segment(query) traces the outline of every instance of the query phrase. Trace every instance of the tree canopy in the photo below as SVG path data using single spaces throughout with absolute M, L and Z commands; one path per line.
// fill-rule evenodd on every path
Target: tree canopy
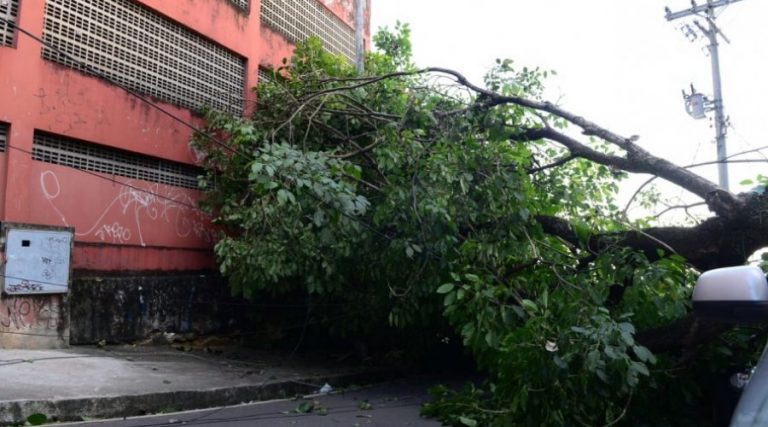
M 766 199 L 763 193 L 733 194 L 694 173 L 645 151 L 636 137 L 624 137 L 541 98 L 548 72 L 537 68 L 517 68 L 510 60 L 499 60 L 480 86 L 456 71 L 442 68 L 416 68 L 411 61 L 407 25 L 392 31 L 382 31 L 373 39 L 379 50 L 367 56 L 364 75 L 357 75 L 348 63 L 323 51 L 318 39 L 299 44 L 293 57 L 257 87 L 258 105 L 247 119 L 207 112 L 207 134 L 197 136 L 195 144 L 205 152 L 204 201 L 223 233 L 214 251 L 234 291 L 245 296 L 299 291 L 343 305 L 341 316 L 326 319 L 329 328 L 341 335 L 361 334 L 380 325 L 434 331 L 449 326 L 488 376 L 488 384 L 457 394 L 442 388 L 424 411 L 454 425 L 607 425 L 630 421 L 680 425 L 679 413 L 702 399 L 697 373 L 723 371 L 745 362 L 754 352 L 753 330 L 734 330 L 698 319 L 690 313 L 689 299 L 694 279 L 701 270 L 744 263 L 754 251 L 768 244 L 768 221 L 763 221 Z M 653 217 L 630 219 L 616 201 L 619 183 L 630 174 L 647 174 L 669 182 L 701 198 L 713 215 L 690 226 L 658 226 Z M 640 191 L 637 203 L 653 204 L 655 199 Z

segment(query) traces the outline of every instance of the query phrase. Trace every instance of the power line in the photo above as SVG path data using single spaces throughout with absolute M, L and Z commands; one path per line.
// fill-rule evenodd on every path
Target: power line
M 117 82 L 92 67 L 88 64 L 73 56 L 46 42 L 32 33 L 20 27 L 13 21 L 0 17 L 0 22 L 3 22 L 18 30 L 39 43 L 53 50 L 58 54 L 78 64 L 88 72 L 120 88 L 154 108 L 197 133 L 206 137 L 217 145 L 234 154 L 238 154 L 243 156 L 247 159 L 253 159 L 252 156 L 234 148 L 221 141 L 213 135 L 200 129 L 154 103 L 154 102 L 128 87 Z M 360 223 L 379 236 L 392 240 L 391 238 L 375 229 L 360 218 L 350 215 L 342 210 L 323 200 L 310 191 L 308 194 L 317 201 L 336 210 L 344 216 Z M 156 194 L 150 191 L 141 189 L 94 173 L 89 171 L 82 171 L 90 174 L 115 183 L 128 186 L 144 192 L 174 201 L 177 201 Z M 32 153 L 17 147 L 10 147 L 31 155 Z M 205 212 L 197 206 L 193 208 Z
M 321 415 L 314 413 L 274 413 L 274 412 L 236 416 L 230 417 L 222 416 L 215 418 L 207 418 L 228 408 L 226 407 L 209 410 L 212 411 L 203 416 L 195 417 L 187 420 L 181 419 L 180 421 L 186 425 L 209 425 L 248 421 L 269 421 L 302 417 L 316 417 Z M 413 407 L 417 407 L 422 406 L 420 402 L 414 403 L 406 400 L 413 400 L 413 396 L 409 399 L 398 399 L 399 404 L 391 404 L 383 405 L 374 403 L 370 409 L 365 410 L 365 412 L 374 413 L 378 410 Z M 353 404 L 349 405 L 343 405 L 333 408 L 332 407 L 326 408 L 328 411 L 326 416 L 358 412 L 362 412 L 358 404 Z M 168 425 L 168 421 L 154 421 L 147 424 L 140 424 L 135 427 L 159 427 Z
M 190 208 L 204 213 L 208 213 L 198 206 L 193 205 L 182 201 L 177 200 L 171 197 L 167 196 L 123 182 L 117 180 L 94 172 L 83 169 L 75 168 L 78 171 L 110 182 L 116 184 L 127 187 L 134 190 L 148 194 L 161 199 L 167 200 L 176 204 Z M 12 149 L 34 156 L 33 152 L 11 145 L 7 147 Z
M 767 160 L 768 160 L 768 156 L 762 152 L 768 147 L 759 147 L 755 148 L 755 145 L 750 141 L 730 122 L 728 124 L 729 127 L 736 135 L 741 141 L 742 143 L 749 152 L 757 152 L 761 156 Z
M 56 46 L 46 41 L 27 30 L 17 25 L 15 21 L 0 16 L 0 21 L 24 34 L 42 45 L 51 49 L 61 56 L 79 65 L 88 73 L 107 81 L 111 84 L 120 88 L 165 115 L 196 133 L 204 136 L 223 148 L 233 153 L 242 155 L 247 158 L 251 158 L 249 154 L 240 151 L 228 145 L 209 133 L 202 130 L 161 107 L 140 93 L 123 84 L 111 78 L 89 64 L 63 51 Z
M 0 16 L 0 21 L 8 25 L 41 44 L 53 50 L 58 54 L 76 63 L 85 69 L 89 73 L 106 81 L 113 85 L 118 87 L 176 121 L 191 129 L 196 133 L 204 136 L 220 146 L 234 153 L 243 155 L 249 157 L 247 154 L 240 152 L 229 146 L 212 135 L 200 129 L 163 108 L 139 93 L 101 73 L 85 62 L 73 56 L 46 42 L 32 33 L 19 26 L 13 21 Z M 143 192 L 159 198 L 168 200 L 177 204 L 185 206 L 205 213 L 200 207 L 176 200 L 172 198 L 113 179 L 88 170 L 76 169 L 82 172 L 113 183 L 128 187 L 134 190 Z M 33 152 L 9 144 L 9 148 L 34 156 Z
M 87 72 L 108 82 L 113 85 L 118 87 L 165 115 L 187 127 L 195 133 L 203 136 L 217 145 L 234 154 L 238 154 L 248 159 L 254 159 L 251 155 L 231 147 L 217 138 L 213 135 L 198 128 L 156 104 L 151 100 L 132 89 L 110 78 L 85 62 L 65 52 L 23 28 L 17 25 L 15 21 L 0 17 L 0 21 L 24 34 L 42 45 L 51 49 L 60 55 L 79 65 Z M 392 242 L 395 238 L 383 233 L 359 217 L 351 215 L 333 204 L 324 200 L 309 190 L 307 194 L 318 202 L 335 210 L 343 216 L 360 224 L 376 235 Z M 81 171 L 117 184 L 126 186 L 162 198 L 205 212 L 198 207 L 182 203 L 170 198 L 88 171 Z M 423 252 L 434 259 L 441 261 L 445 260 L 443 256 L 435 253 L 430 248 L 424 248 Z M 32 155 L 33 153 L 17 147 L 10 147 Z

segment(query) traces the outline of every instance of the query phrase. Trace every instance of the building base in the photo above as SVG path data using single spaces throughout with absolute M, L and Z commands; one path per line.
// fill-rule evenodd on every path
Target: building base
M 132 342 L 146 338 L 154 333 L 162 332 L 205 334 L 219 333 L 231 330 L 242 321 L 246 310 L 242 302 L 231 297 L 229 288 L 221 277 L 215 274 L 141 274 L 114 276 L 85 275 L 76 273 L 70 288 L 71 320 L 70 344 L 80 344 Z

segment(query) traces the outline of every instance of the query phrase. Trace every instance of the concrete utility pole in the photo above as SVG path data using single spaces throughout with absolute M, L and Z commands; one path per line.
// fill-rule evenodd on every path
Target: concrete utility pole
M 364 47 L 364 16 L 365 0 L 355 0 L 355 52 L 356 58 L 355 62 L 357 74 L 360 75 L 364 72 L 364 54 L 365 56 Z
M 704 118 L 704 112 L 714 110 L 719 181 L 719 185 L 726 190 L 729 188 L 728 169 L 726 161 L 727 154 L 726 145 L 726 139 L 727 125 L 724 113 L 719 63 L 718 34 L 727 42 L 729 41 L 715 24 L 715 9 L 724 7 L 742 0 L 707 0 L 705 4 L 698 5 L 694 0 L 691 0 L 691 8 L 677 12 L 673 12 L 666 7 L 666 19 L 669 21 L 693 15 L 706 19 L 707 25 L 703 25 L 698 21 L 694 21 L 695 26 L 709 39 L 709 52 L 711 60 L 714 100 L 710 103 L 701 94 L 697 94 L 693 88 L 691 95 L 684 95 L 689 113 L 695 118 Z

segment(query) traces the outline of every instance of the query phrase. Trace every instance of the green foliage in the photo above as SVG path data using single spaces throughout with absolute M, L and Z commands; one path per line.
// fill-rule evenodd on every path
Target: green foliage
M 386 27 L 382 30 L 376 33 L 373 38 L 374 43 L 381 53 L 379 54 L 375 53 L 369 56 L 369 65 L 374 60 L 378 66 L 377 69 L 380 73 L 386 69 L 392 71 L 399 69 L 412 68 L 411 57 L 412 51 L 412 47 L 410 39 L 410 28 L 408 24 L 397 21 L 393 31 L 389 31 Z
M 28 424 L 33 426 L 42 425 L 48 422 L 48 419 L 46 415 L 41 413 L 36 413 L 27 417 L 27 420 L 26 420 Z
M 274 79 L 257 87 L 259 106 L 247 121 L 211 111 L 207 115 L 208 131 L 227 141 L 225 145 L 199 136 L 194 143 L 205 152 L 206 175 L 199 180 L 206 192 L 205 204 L 223 233 L 214 250 L 234 292 L 251 298 L 258 292 L 280 293 L 299 290 L 344 306 L 342 319 L 326 318 L 328 329 L 344 337 L 388 326 L 408 330 L 452 328 L 489 378 L 482 390 L 471 386 L 459 394 L 443 388 L 435 390 L 436 400 L 425 407 L 425 413 L 456 426 L 610 424 L 625 417 L 653 420 L 652 387 L 674 387 L 673 360 L 658 357 L 636 341 L 637 329 L 663 325 L 685 316 L 693 275 L 680 257 L 668 256 L 652 263 L 642 254 L 609 242 L 596 251 L 590 246 L 593 235 L 631 229 L 614 202 L 623 173 L 585 160 L 564 161 L 556 167 L 547 167 L 568 154 L 563 148 L 543 141 L 516 141 L 521 129 L 541 127 L 541 116 L 515 104 L 486 108 L 483 99 L 413 71 L 408 26 L 400 25 L 373 38 L 380 52 L 368 55 L 365 76 L 357 76 L 346 61 L 323 51 L 316 38 L 299 45 L 292 60 L 274 71 Z M 503 95 L 539 98 L 548 73 L 537 69 L 515 69 L 510 61 L 500 60 L 487 76 L 486 87 Z M 546 233 L 536 218 L 542 214 L 569 220 L 577 237 L 575 244 Z M 593 139 L 589 148 L 611 155 L 608 145 Z M 565 127 L 563 120 L 549 117 L 552 127 Z

